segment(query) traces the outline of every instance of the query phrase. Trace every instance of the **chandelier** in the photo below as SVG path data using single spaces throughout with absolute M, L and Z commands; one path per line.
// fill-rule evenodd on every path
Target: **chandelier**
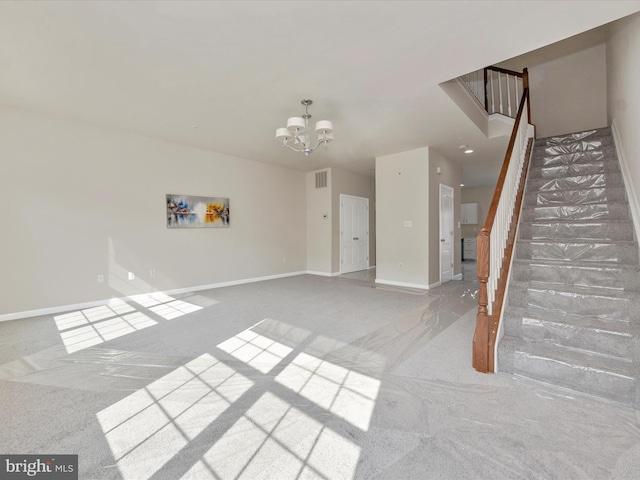
M 333 133 L 333 125 L 331 121 L 325 120 L 318 121 L 315 126 L 316 141 L 314 146 L 309 128 L 309 122 L 312 116 L 308 112 L 308 106 L 314 103 L 309 99 L 304 99 L 300 102 L 305 108 L 305 114 L 301 117 L 292 117 L 288 119 L 286 128 L 278 128 L 276 131 L 276 139 L 282 142 L 282 146 L 308 155 L 322 145 L 326 145 L 334 140 Z

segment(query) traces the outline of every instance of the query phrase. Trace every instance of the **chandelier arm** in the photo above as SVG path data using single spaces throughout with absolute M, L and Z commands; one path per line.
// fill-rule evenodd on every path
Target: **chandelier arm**
M 296 152 L 304 152 L 304 150 L 296 148 L 291 145 L 287 144 L 282 144 L 281 147 L 287 147 L 292 150 Z
M 328 144 L 327 139 L 323 138 L 321 139 L 319 139 L 315 146 L 309 148 L 312 152 L 322 145 L 326 145 Z
M 304 148 L 306 146 L 307 142 L 307 135 L 306 130 L 305 133 L 301 136 L 304 138 L 300 138 L 302 137 L 296 133 L 293 137 L 294 139 L 294 143 L 297 142 Z M 303 149 L 299 150 L 302 151 L 303 151 Z

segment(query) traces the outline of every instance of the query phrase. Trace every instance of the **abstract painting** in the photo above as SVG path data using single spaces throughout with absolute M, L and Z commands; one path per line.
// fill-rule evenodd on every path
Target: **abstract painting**
M 167 222 L 167 228 L 194 228 L 211 227 L 216 228 L 225 227 L 229 227 L 230 223 L 229 204 L 229 198 L 180 195 L 166 194 L 166 200 Z

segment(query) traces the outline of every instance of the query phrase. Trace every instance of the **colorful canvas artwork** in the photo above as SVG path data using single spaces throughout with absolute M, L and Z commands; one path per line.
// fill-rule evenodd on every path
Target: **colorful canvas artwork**
M 166 194 L 166 200 L 167 222 L 167 228 L 212 228 L 229 227 L 230 223 L 229 198 L 180 195 Z

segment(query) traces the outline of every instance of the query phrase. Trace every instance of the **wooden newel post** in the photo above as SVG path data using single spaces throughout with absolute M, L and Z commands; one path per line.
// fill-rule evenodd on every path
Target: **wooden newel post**
M 477 237 L 477 274 L 479 281 L 479 287 L 478 310 L 476 320 L 476 328 L 473 341 L 473 357 L 472 362 L 473 366 L 477 371 L 485 373 L 489 372 L 489 362 L 490 324 L 488 312 L 488 297 L 487 284 L 489 276 L 489 256 L 490 232 L 484 226 Z
M 527 100 L 527 120 L 528 124 L 531 124 L 531 110 L 530 106 L 529 85 L 528 70 L 529 69 L 525 68 L 523 70 L 523 74 L 522 78 L 523 82 L 523 90 L 526 91 Z
M 484 71 L 484 102 L 485 112 L 489 112 L 488 90 L 488 70 L 485 66 Z

